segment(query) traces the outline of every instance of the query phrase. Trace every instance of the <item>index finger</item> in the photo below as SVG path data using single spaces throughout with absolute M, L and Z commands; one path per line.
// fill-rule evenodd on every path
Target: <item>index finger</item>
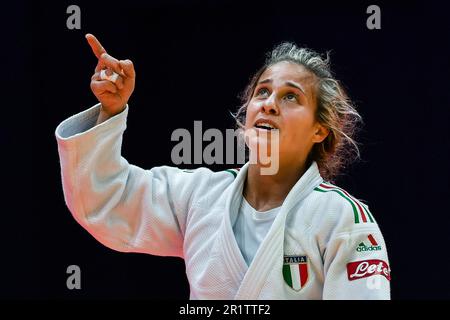
M 102 54 L 106 52 L 106 51 L 101 44 L 94 35 L 88 33 L 85 36 L 93 52 L 98 59 L 99 59 Z

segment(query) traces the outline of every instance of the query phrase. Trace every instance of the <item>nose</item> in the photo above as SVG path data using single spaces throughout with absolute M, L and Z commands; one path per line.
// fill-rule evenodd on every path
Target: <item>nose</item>
M 278 115 L 279 113 L 279 108 L 277 104 L 276 99 L 275 93 L 271 93 L 273 94 L 265 100 L 262 105 L 262 111 L 267 114 Z

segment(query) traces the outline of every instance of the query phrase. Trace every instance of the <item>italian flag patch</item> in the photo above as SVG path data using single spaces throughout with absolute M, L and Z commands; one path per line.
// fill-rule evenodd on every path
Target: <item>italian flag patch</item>
M 308 265 L 307 256 L 284 256 L 283 273 L 283 277 L 287 285 L 293 289 L 293 290 L 298 291 L 304 287 L 308 279 Z

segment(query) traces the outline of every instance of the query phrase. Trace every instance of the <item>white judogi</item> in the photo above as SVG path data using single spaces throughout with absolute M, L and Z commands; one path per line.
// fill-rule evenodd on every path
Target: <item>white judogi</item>
M 96 126 L 99 104 L 62 122 L 56 130 L 65 200 L 75 219 L 100 242 L 112 249 L 125 252 L 138 252 L 164 256 L 178 256 L 185 260 L 187 276 L 189 280 L 192 299 L 390 299 L 388 258 L 384 241 L 380 230 L 366 206 L 338 187 L 325 183 L 319 173 L 317 164 L 313 163 L 289 193 L 251 264 L 247 265 L 236 242 L 232 227 L 238 212 L 248 165 L 244 165 L 240 171 L 213 172 L 208 169 L 185 170 L 164 166 L 145 170 L 130 164 L 121 155 L 122 135 L 125 129 L 128 109 Z

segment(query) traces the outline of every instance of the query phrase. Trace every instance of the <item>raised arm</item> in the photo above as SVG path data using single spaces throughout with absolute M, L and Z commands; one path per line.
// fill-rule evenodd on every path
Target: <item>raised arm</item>
M 126 252 L 139 252 L 167 256 L 183 256 L 184 235 L 190 209 L 198 204 L 199 199 L 195 194 L 201 194 L 209 180 L 210 170 L 200 169 L 188 172 L 172 167 L 157 167 L 146 170 L 130 164 L 121 155 L 122 137 L 125 130 L 128 111 L 127 101 L 134 88 L 135 75 L 133 65 L 128 61 L 117 60 L 108 55 L 95 37 L 88 35 L 88 40 L 95 54 L 99 59 L 91 85 L 93 91 L 100 103 L 63 121 L 56 129 L 56 135 L 60 160 L 62 181 L 65 201 L 74 218 L 93 236 L 100 242 L 115 250 Z M 101 79 L 99 73 L 104 68 L 116 72 L 119 76 L 115 82 Z

